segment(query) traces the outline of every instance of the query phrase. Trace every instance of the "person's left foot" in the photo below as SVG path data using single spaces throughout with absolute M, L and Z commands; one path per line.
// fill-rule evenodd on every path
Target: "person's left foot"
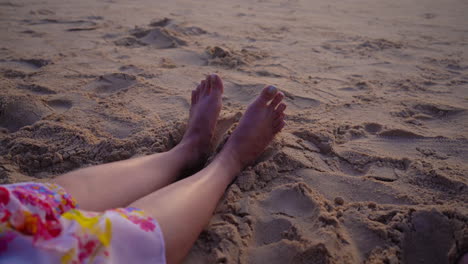
M 217 121 L 222 105 L 222 95 L 224 88 L 221 78 L 215 74 L 210 74 L 192 92 L 191 99 L 191 105 L 189 119 L 187 129 L 179 146 L 189 149 L 191 166 L 196 166 L 206 158 L 209 153 L 212 139 Z

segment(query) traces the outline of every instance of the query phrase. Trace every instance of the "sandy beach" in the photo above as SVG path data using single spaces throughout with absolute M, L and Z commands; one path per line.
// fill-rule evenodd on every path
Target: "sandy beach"
M 2 184 L 46 180 L 75 169 L 170 150 L 183 136 L 190 105 L 190 92 L 206 74 L 217 73 L 224 81 L 223 106 L 215 137 L 214 155 L 220 150 L 249 104 L 265 85 L 274 85 L 286 94 L 287 125 L 257 162 L 243 171 L 227 191 L 210 223 L 200 236 L 184 263 L 269 263 L 388 263 L 455 263 L 468 249 L 468 1 L 458 0 L 375 1 L 371 0 L 339 1 L 312 0 L 168 1 L 137 0 L 71 1 L 47 0 L 42 1 L 0 1 L 0 180 Z

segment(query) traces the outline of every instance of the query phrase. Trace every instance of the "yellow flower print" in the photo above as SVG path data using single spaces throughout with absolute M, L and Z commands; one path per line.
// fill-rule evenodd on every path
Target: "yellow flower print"
M 112 228 L 111 226 L 111 222 L 107 217 L 105 220 L 105 226 L 103 231 L 99 225 L 99 219 L 103 216 L 99 215 L 91 217 L 84 216 L 81 211 L 75 210 L 70 210 L 61 216 L 68 220 L 73 220 L 77 222 L 81 227 L 87 230 L 92 234 L 96 236 L 102 244 L 106 247 L 110 245 L 111 238 L 112 236 L 111 232 Z

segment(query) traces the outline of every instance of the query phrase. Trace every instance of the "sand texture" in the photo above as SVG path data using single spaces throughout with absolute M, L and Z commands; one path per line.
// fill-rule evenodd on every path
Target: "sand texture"
M 311 0 L 170 1 L 90 0 L 70 1 L 48 0 L 40 1 L 0 0 L 0 181 L 6 183 L 35 180 L 42 181 L 77 168 L 168 150 L 180 140 L 188 115 L 190 90 L 208 73 L 217 72 L 225 82 L 222 114 L 217 131 L 216 143 L 218 152 L 248 104 L 266 83 L 276 85 L 286 94 L 287 126 L 252 167 L 247 168 L 228 189 L 209 225 L 197 241 L 185 263 L 389 263 L 454 263 L 468 248 L 468 164 L 468 2 L 463 0 L 376 1 L 372 0 L 341 1 Z

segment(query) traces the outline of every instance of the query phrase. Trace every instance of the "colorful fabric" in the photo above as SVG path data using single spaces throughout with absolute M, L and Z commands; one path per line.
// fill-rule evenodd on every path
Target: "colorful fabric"
M 150 263 L 154 264 L 165 263 L 165 252 L 164 243 L 160 227 L 154 219 L 144 215 L 143 211 L 135 208 L 118 208 L 99 213 L 80 210 L 71 196 L 60 186 L 53 184 L 27 183 L 0 185 L 0 263 Z

